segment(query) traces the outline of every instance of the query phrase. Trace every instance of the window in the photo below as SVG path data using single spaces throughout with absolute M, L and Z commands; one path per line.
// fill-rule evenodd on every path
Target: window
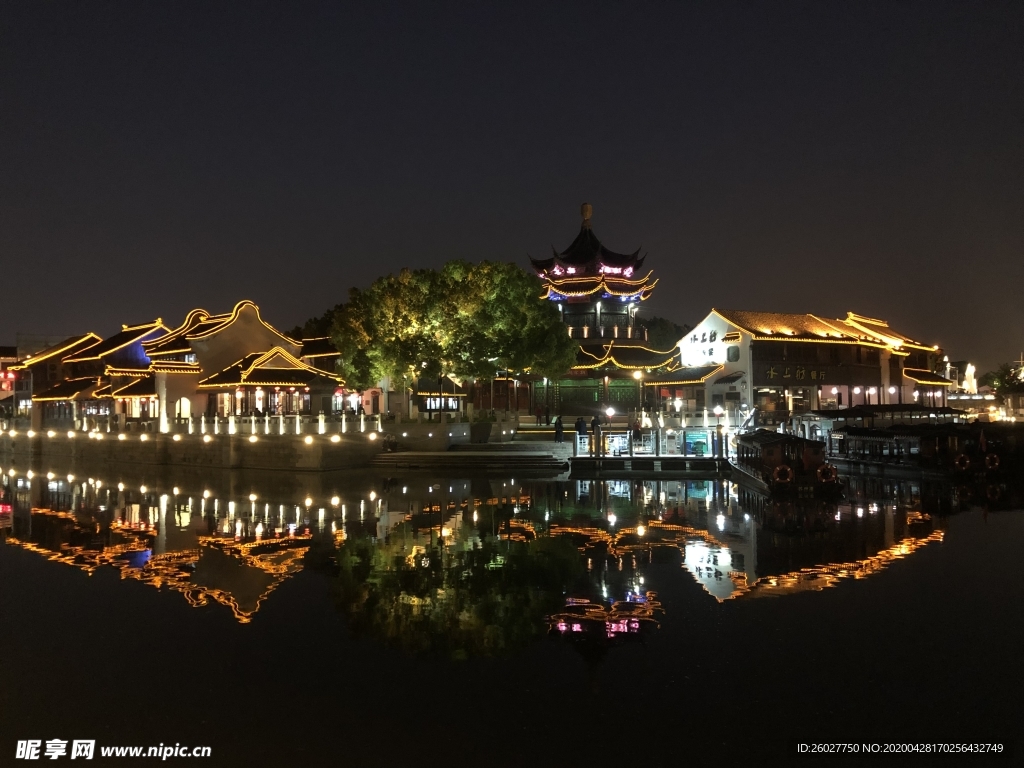
M 740 355 L 740 351 L 739 346 L 735 345 L 731 345 L 727 347 L 726 354 L 726 358 L 728 362 L 738 362 Z

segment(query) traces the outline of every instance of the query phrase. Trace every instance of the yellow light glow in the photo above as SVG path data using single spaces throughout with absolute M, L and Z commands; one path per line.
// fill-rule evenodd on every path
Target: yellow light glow
M 179 494 L 179 488 L 177 487 L 173 487 L 172 490 L 172 495 L 176 495 L 175 496 Z
M 255 493 L 250 493 L 249 498 L 250 502 L 254 502 L 256 501 L 258 497 Z
M 312 500 L 310 497 L 306 497 L 305 501 L 304 503 L 306 507 L 310 507 L 312 504 Z
M 305 444 L 310 445 L 314 442 L 312 436 L 306 436 L 304 439 Z
M 144 434 L 143 433 L 140 437 L 140 441 L 144 442 L 148 440 L 148 435 Z
M 250 435 L 249 440 L 249 442 L 253 443 L 257 442 L 258 439 L 256 435 Z
M 126 435 L 122 433 L 118 435 L 118 440 L 122 440 L 120 441 L 126 440 Z
M 371 441 L 376 440 L 376 436 L 377 436 L 375 432 L 370 432 L 369 434 L 369 438 Z
M 141 485 L 143 486 L 140 486 L 140 492 L 144 494 L 147 493 L 147 488 L 145 485 Z
M 340 498 L 337 496 L 333 496 L 330 501 L 331 505 L 334 506 L 338 506 L 340 503 Z
M 27 431 L 27 435 L 29 438 L 33 438 L 34 437 L 36 433 L 32 430 Z
M 204 499 L 206 499 L 210 498 L 210 494 L 211 495 L 209 490 L 204 490 L 202 495 Z
M 48 472 L 46 476 L 48 480 L 52 480 L 55 478 L 55 474 L 52 472 Z
M 207 443 L 211 442 L 212 438 L 211 435 L 207 434 L 203 436 L 203 443 Z
M 117 486 L 119 492 L 123 492 L 125 488 L 124 484 L 119 482 Z
M 53 438 L 56 434 L 56 432 L 52 430 L 48 430 L 46 434 L 48 438 Z
M 340 442 L 341 439 L 339 435 L 334 435 L 330 438 L 332 443 L 336 443 Z
M 173 441 L 180 441 L 181 439 L 181 435 L 177 434 L 174 434 L 172 438 Z

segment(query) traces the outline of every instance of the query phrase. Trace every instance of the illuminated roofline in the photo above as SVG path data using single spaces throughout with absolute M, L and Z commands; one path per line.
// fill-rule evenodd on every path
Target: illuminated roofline
M 43 361 L 60 354 L 92 338 L 95 341 L 86 348 L 80 351 L 84 352 L 101 342 L 102 338 L 93 332 L 89 332 L 77 340 L 59 348 L 55 348 L 49 351 L 44 355 L 33 357 L 30 355 L 25 358 L 25 360 L 9 367 L 8 370 L 23 370 L 32 365 L 38 362 Z
M 140 341 L 140 337 L 135 337 L 120 345 L 106 351 L 100 355 L 96 355 L 85 357 L 75 357 L 69 358 L 64 362 L 83 362 L 101 359 L 132 344 Z M 148 329 L 142 336 L 148 335 L 148 333 L 161 329 L 168 330 L 162 324 L 158 317 L 157 321 L 148 326 L 136 326 L 123 328 L 122 332 L 134 330 L 143 330 Z M 90 349 L 97 345 L 93 345 Z
M 185 338 L 189 340 L 203 340 L 229 327 L 236 322 L 242 310 L 246 307 L 252 307 L 255 312 L 257 319 L 262 325 L 275 334 L 289 343 L 298 346 L 301 350 L 301 342 L 295 340 L 287 336 L 263 320 L 258 306 L 250 300 L 246 300 L 238 301 L 227 320 L 211 329 L 200 334 L 188 335 Z

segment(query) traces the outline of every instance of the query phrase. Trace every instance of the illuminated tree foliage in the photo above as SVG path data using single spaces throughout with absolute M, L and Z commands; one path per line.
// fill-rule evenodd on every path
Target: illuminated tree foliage
M 351 387 L 369 387 L 385 376 L 408 383 L 420 376 L 453 375 L 460 378 L 491 378 L 498 370 L 552 377 L 563 375 L 575 361 L 576 345 L 569 339 L 554 304 L 539 298 L 543 291 L 539 279 L 514 265 L 504 263 L 451 261 L 439 270 L 407 270 L 378 279 L 367 290 L 351 289 L 349 301 L 334 312 L 332 336 L 342 356 L 342 372 Z

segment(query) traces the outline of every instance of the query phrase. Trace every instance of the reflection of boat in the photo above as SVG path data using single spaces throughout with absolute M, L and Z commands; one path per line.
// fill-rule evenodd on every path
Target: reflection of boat
M 735 455 L 731 462 L 733 467 L 750 483 L 763 492 L 776 495 L 812 495 L 816 494 L 837 495 L 841 492 L 837 469 L 826 461 L 825 443 L 796 436 L 763 429 L 737 436 Z

